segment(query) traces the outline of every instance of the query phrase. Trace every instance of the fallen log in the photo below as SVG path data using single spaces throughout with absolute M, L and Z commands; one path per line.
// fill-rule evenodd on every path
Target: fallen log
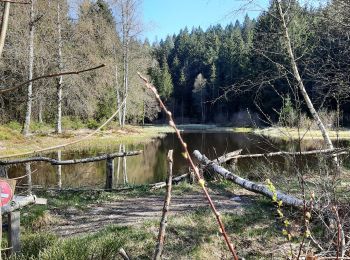
M 238 155 L 239 156 L 242 151 L 242 149 L 240 149 L 229 153 L 227 153 L 219 157 L 212 162 L 214 162 L 218 164 L 226 163 L 227 162 L 233 159 L 236 159 Z
M 198 150 L 194 150 L 193 154 L 200 163 L 207 169 L 238 185 L 250 191 L 261 194 L 272 199 L 274 193 L 265 185 L 252 182 L 232 173 L 224 168 L 209 160 L 206 156 L 201 154 Z M 282 201 L 284 205 L 288 205 L 296 207 L 303 207 L 303 200 L 302 200 L 291 195 L 286 194 L 280 191 L 276 191 L 277 195 L 277 200 Z
M 42 205 L 47 203 L 46 200 L 46 199 L 39 198 L 34 195 L 30 195 L 28 196 L 15 196 L 13 200 L 8 204 L 4 206 L 1 207 L 1 214 L 4 215 L 28 205 L 33 204 L 37 204 Z
M 347 154 L 349 153 L 349 149 L 343 148 L 338 148 L 336 149 L 329 149 L 315 150 L 299 152 L 289 152 L 283 151 L 266 153 L 256 154 L 239 154 L 233 155 L 227 160 L 246 158 L 255 158 L 264 157 L 285 156 L 289 156 L 312 155 L 323 154 L 336 155 Z
M 183 174 L 174 178 L 172 178 L 172 183 L 173 185 L 183 181 L 186 179 L 188 179 L 190 176 L 190 174 L 188 173 L 184 174 Z M 150 187 L 151 185 L 152 189 L 155 189 L 162 188 L 167 186 L 166 182 L 157 182 L 159 183 L 150 184 Z

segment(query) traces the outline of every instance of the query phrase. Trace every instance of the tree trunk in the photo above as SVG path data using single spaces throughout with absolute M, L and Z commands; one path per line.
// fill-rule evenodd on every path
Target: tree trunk
M 56 133 L 61 135 L 62 131 L 62 92 L 63 76 L 59 76 L 57 79 L 57 91 L 56 95 L 57 101 L 57 106 L 56 125 Z M 57 6 L 57 14 L 58 44 L 58 63 L 59 73 L 61 73 L 63 69 L 62 54 L 62 44 L 61 25 L 60 11 L 61 11 L 59 0 Z
M 127 110 L 127 105 L 126 98 L 128 94 L 128 65 L 129 67 L 128 60 L 128 45 L 127 40 L 126 40 L 124 48 L 123 60 L 124 66 L 124 96 L 125 102 L 123 106 L 122 121 L 122 127 L 126 126 L 125 125 L 126 116 Z
M 38 120 L 41 125 L 43 122 L 43 114 L 42 116 L 43 112 L 43 103 L 42 98 L 43 98 L 41 95 L 39 102 L 38 116 Z
M 213 171 L 215 173 L 220 175 L 227 180 L 231 181 L 247 190 L 257 193 L 261 194 L 272 199 L 273 193 L 266 185 L 255 183 L 234 174 L 213 162 L 196 150 L 193 154 L 200 163 L 209 170 Z M 303 200 L 295 197 L 291 195 L 283 193 L 279 191 L 276 191 L 277 199 L 278 201 L 282 201 L 284 205 L 294 206 L 300 208 L 304 206 Z
M 34 53 L 34 40 L 35 26 L 34 15 L 35 17 L 34 10 L 35 0 L 32 0 L 31 3 L 30 17 L 29 30 L 29 57 L 28 80 L 32 80 L 33 78 Z M 29 129 L 31 120 L 32 102 L 32 83 L 31 81 L 28 85 L 27 94 L 27 99 L 26 110 L 25 121 L 24 126 L 22 131 L 25 137 L 29 135 Z
M 119 110 L 118 116 L 119 127 L 120 126 L 122 126 L 122 110 L 120 109 L 119 108 L 120 106 L 121 101 L 120 98 L 120 91 L 118 81 L 118 65 L 115 65 L 115 86 L 116 90 L 117 104 L 117 109 L 119 109 Z
M 0 37 L 0 59 L 2 54 L 2 53 L 5 43 L 6 35 L 8 24 L 9 15 L 10 9 L 10 2 L 5 2 L 5 6 L 3 12 L 2 23 Z
M 129 1 L 125 1 L 125 3 L 122 3 L 121 9 L 122 8 L 121 14 L 122 16 L 122 32 L 123 54 L 123 84 L 124 89 L 123 98 L 125 101 L 122 111 L 122 127 L 126 126 L 125 125 L 127 110 L 127 104 L 126 100 L 128 93 L 128 87 L 129 81 L 128 83 L 129 65 L 129 48 L 130 28 L 131 26 L 130 21 L 131 17 L 130 16 L 131 11 L 130 8 L 132 8 Z
M 301 93 L 311 114 L 320 130 L 322 134 L 326 147 L 330 149 L 333 149 L 333 145 L 331 140 L 325 127 L 313 105 L 307 93 L 299 72 L 291 45 L 291 41 L 289 36 L 288 27 L 287 27 L 282 8 L 281 4 L 279 0 L 275 0 L 275 1 L 277 5 L 284 33 L 285 42 L 294 76 L 298 83 L 298 86 Z M 335 159 L 337 161 L 336 156 Z

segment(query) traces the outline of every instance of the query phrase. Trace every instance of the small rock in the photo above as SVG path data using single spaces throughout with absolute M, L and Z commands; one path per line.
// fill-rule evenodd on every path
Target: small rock
M 239 196 L 236 196 L 229 199 L 232 201 L 241 201 L 241 198 Z

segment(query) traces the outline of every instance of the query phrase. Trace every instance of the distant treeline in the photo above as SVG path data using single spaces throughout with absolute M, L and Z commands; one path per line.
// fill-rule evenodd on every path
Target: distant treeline
M 0 60 L 0 89 L 11 87 L 27 80 L 29 76 L 29 29 L 34 26 L 33 77 L 64 71 L 78 70 L 105 64 L 103 69 L 72 76 L 65 76 L 62 83 L 55 78 L 34 81 L 32 94 L 26 86 L 11 92 L 0 95 L 0 124 L 12 121 L 23 122 L 26 112 L 30 113 L 34 121 L 54 123 L 57 117 L 58 104 L 61 99 L 63 116 L 86 121 L 102 122 L 112 114 L 126 96 L 128 101 L 124 110 L 126 123 L 156 122 L 164 119 L 152 94 L 146 91 L 136 73 L 140 71 L 149 75 L 179 123 L 218 123 L 242 125 L 260 124 L 265 120 L 278 121 L 281 108 L 288 104 L 289 110 L 298 111 L 299 105 L 304 112 L 306 107 L 298 102 L 300 93 L 296 90 L 296 84 L 283 41 L 283 35 L 276 8 L 273 3 L 255 20 L 246 16 L 242 23 L 237 21 L 224 27 L 220 25 L 212 26 L 205 31 L 200 28 L 184 29 L 180 32 L 152 45 L 146 40 L 142 42 L 138 39 L 142 28 L 138 14 L 139 0 L 98 1 L 86 0 L 79 2 L 74 19 L 67 0 L 51 1 L 34 1 L 34 20 L 30 23 L 30 9 L 22 5 L 12 5 L 4 51 Z M 321 7 L 301 7 L 297 0 L 283 0 L 293 51 L 306 88 L 317 110 L 337 111 L 344 122 L 349 121 L 350 33 L 350 3 L 346 0 L 334 0 Z M 58 18 L 62 33 L 60 38 L 58 34 Z M 62 96 L 57 98 L 58 88 L 62 88 Z M 136 13 L 126 20 L 125 14 Z M 0 14 L 4 10 L 1 3 Z M 31 102 L 31 111 L 27 108 Z
M 267 120 L 277 121 L 282 107 L 286 99 L 292 100 L 294 106 L 300 106 L 295 103 L 300 93 L 295 91 L 296 83 L 291 72 L 291 68 L 283 41 L 280 21 L 277 18 L 275 5 L 271 4 L 267 11 L 263 12 L 256 20 L 246 16 L 242 24 L 239 20 L 224 27 L 220 25 L 212 26 L 205 31 L 200 28 L 183 29 L 177 35 L 169 36 L 154 47 L 153 54 L 159 66 L 153 66 L 149 72 L 161 95 L 172 109 L 178 122 L 209 122 L 245 125 L 253 121 L 258 122 L 257 117 Z M 317 8 L 300 6 L 298 1 L 284 1 L 285 7 L 289 32 L 299 68 L 308 91 L 317 109 L 330 111 L 339 108 L 340 115 L 347 122 L 349 117 L 348 110 L 350 55 L 350 41 L 348 16 L 350 4 L 346 0 L 338 1 L 333 0 L 326 6 Z M 306 111 L 302 102 L 300 108 Z

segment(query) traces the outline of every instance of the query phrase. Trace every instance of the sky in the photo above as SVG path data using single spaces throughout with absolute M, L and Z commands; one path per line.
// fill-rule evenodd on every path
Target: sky
M 211 25 L 220 24 L 224 26 L 237 20 L 243 21 L 246 12 L 252 18 L 256 18 L 262 10 L 267 8 L 269 0 L 255 0 L 255 4 L 242 8 L 245 10 L 238 10 L 244 6 L 247 0 L 144 0 L 142 8 L 143 14 L 143 19 L 145 30 L 143 33 L 142 38 L 148 38 L 150 42 L 163 39 L 168 35 L 176 34 L 186 26 L 190 29 L 193 27 L 200 27 L 205 30 Z

